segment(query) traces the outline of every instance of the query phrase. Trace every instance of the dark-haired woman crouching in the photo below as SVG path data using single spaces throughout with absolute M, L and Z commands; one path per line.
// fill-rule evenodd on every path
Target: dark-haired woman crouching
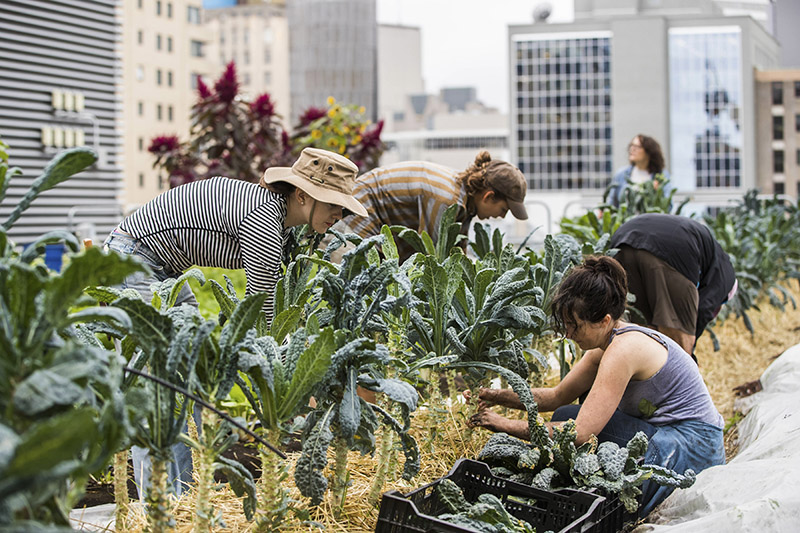
M 691 469 L 697 472 L 725 462 L 722 428 L 723 420 L 713 403 L 696 365 L 689 355 L 670 338 L 656 331 L 621 321 L 626 305 L 627 285 L 625 271 L 615 259 L 604 257 L 588 257 L 583 264 L 573 269 L 560 285 L 552 302 L 553 318 L 557 328 L 586 352 L 561 383 L 552 388 L 531 389 L 541 411 L 555 411 L 548 428 L 574 418 L 577 431 L 576 444 L 583 443 L 596 434 L 600 442 L 611 441 L 623 446 L 640 430 L 650 438 L 644 463 L 660 465 L 679 472 Z M 527 421 L 507 419 L 489 409 L 493 405 L 523 409 L 518 397 L 509 389 L 481 389 L 479 412 L 471 418 L 471 424 L 525 438 L 529 435 Z M 673 489 L 647 481 L 644 485 L 640 512 L 643 517 L 668 496 Z M 588 390 L 588 395 L 582 405 L 571 404 Z

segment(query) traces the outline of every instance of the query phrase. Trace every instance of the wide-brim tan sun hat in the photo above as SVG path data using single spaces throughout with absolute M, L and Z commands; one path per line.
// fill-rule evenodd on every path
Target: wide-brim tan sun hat
M 359 216 L 367 216 L 368 212 L 359 201 L 353 197 L 354 182 L 359 170 L 354 163 L 342 155 L 326 150 L 314 148 L 304 148 L 297 161 L 290 167 L 273 167 L 266 170 L 260 181 L 260 185 L 283 182 L 293 185 L 310 195 L 315 200 L 340 206 Z

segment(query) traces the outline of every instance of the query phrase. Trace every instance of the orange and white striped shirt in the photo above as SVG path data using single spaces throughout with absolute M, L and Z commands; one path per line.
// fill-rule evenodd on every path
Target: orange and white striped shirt
M 401 225 L 419 231 L 427 231 L 435 243 L 439 224 L 445 210 L 451 205 L 459 203 L 463 208 L 458 220 L 463 222 L 463 229 L 467 229 L 469 220 L 465 220 L 467 195 L 465 190 L 457 181 L 457 171 L 435 163 L 419 161 L 408 161 L 374 169 L 356 178 L 353 195 L 368 211 L 368 217 L 352 217 L 347 222 L 351 229 L 363 238 L 379 234 L 383 225 Z

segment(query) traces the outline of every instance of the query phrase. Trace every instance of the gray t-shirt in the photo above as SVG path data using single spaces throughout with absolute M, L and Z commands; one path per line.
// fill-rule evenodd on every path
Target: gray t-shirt
M 636 331 L 646 334 L 667 348 L 668 354 L 666 363 L 649 379 L 641 381 L 631 380 L 627 386 L 619 405 L 618 409 L 631 416 L 643 419 L 656 426 L 691 420 L 701 421 L 719 428 L 723 428 L 724 422 L 713 402 L 696 364 L 687 353 L 670 338 L 654 330 L 640 326 L 632 325 L 612 331 L 612 337 L 632 331 Z

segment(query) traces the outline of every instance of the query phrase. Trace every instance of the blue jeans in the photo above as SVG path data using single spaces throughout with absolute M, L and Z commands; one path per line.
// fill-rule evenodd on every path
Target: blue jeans
M 105 241 L 104 246 L 119 253 L 136 257 L 149 267 L 152 273 L 138 272 L 130 275 L 117 287 L 122 289 L 129 288 L 137 290 L 148 304 L 152 299 L 152 292 L 150 288 L 153 283 L 179 277 L 183 273 L 174 271 L 164 264 L 149 247 L 134 237 L 116 228 Z M 192 481 L 192 464 L 191 449 L 182 442 L 172 445 L 173 460 L 168 464 L 168 485 L 178 497 Z M 144 503 L 151 473 L 151 463 L 147 448 L 133 446 L 131 451 L 135 478 L 140 499 Z M 175 305 L 187 304 L 197 306 L 197 302 L 188 284 L 183 284 Z M 199 410 L 196 406 L 194 416 L 200 431 Z
M 648 447 L 644 457 L 644 464 L 659 465 L 683 474 L 686 469 L 691 469 L 698 473 L 707 468 L 725 463 L 725 455 L 722 429 L 700 421 L 684 421 L 672 424 L 655 426 L 642 419 L 630 416 L 617 410 L 603 429 L 597 436 L 599 441 L 612 441 L 623 447 L 638 431 L 642 431 L 648 436 Z M 642 494 L 639 515 L 645 517 L 673 491 L 674 487 L 662 486 L 648 480 L 642 486 Z M 563 421 L 576 418 L 581 405 L 566 405 L 555 410 L 552 421 Z

